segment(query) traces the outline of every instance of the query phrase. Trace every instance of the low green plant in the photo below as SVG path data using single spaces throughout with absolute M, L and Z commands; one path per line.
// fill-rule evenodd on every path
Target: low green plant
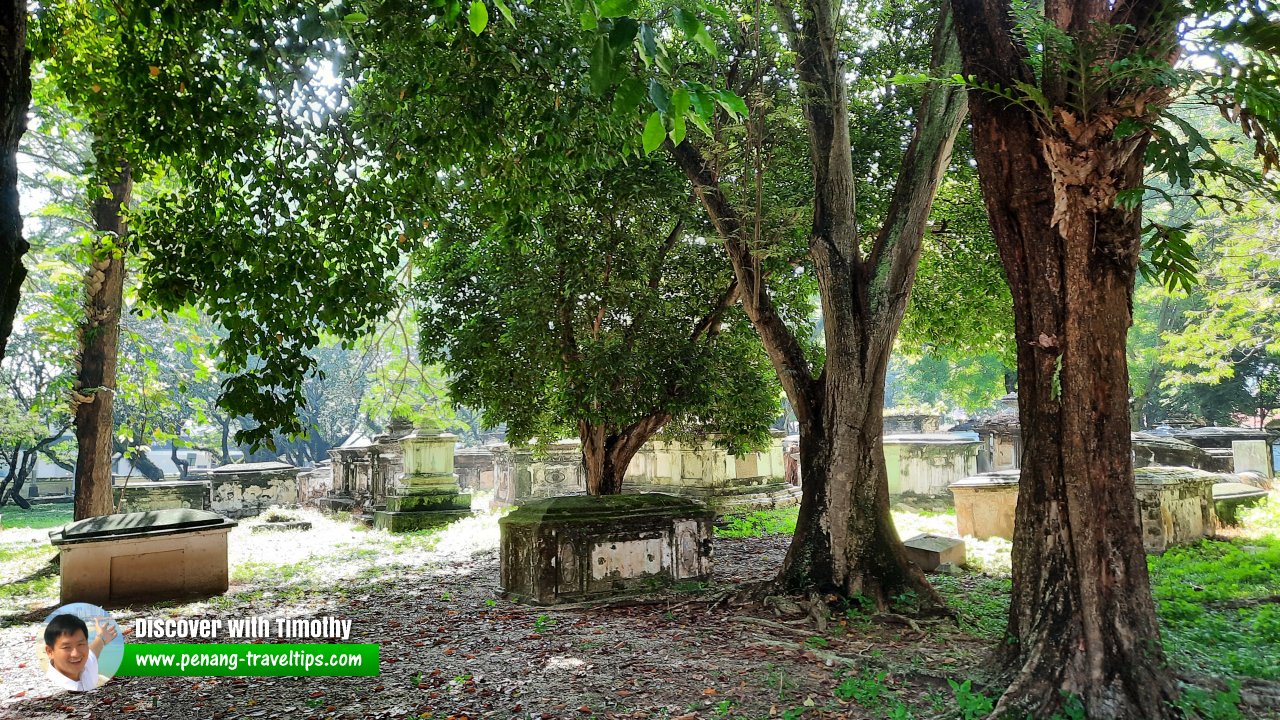
M 730 538 L 743 538 L 762 537 L 768 535 L 789 535 L 795 532 L 799 508 L 793 507 L 757 511 L 742 515 L 727 515 L 722 518 L 722 525 L 715 527 L 716 536 Z
M 886 672 L 873 675 L 851 675 L 844 677 L 832 692 L 839 700 L 851 701 L 869 709 L 876 709 L 881 703 L 881 698 L 886 693 L 885 681 L 887 676 Z
M 542 633 L 556 624 L 556 620 L 545 614 L 541 614 L 534 620 L 534 631 L 538 633 Z
M 1280 593 L 1280 536 L 1263 535 L 1226 542 L 1207 540 L 1193 546 L 1176 547 L 1149 559 L 1154 597 L 1165 640 L 1165 650 L 1173 664 L 1203 674 L 1222 676 L 1240 675 L 1269 680 L 1280 680 L 1280 665 L 1273 660 L 1280 655 L 1280 608 L 1262 600 Z
M 1239 682 L 1228 681 L 1228 689 L 1220 691 L 1210 690 L 1197 687 L 1185 687 L 1176 705 L 1187 717 L 1197 717 L 1206 720 L 1245 720 L 1239 708 L 1241 699 Z
M 961 714 L 962 720 L 980 720 L 986 718 L 994 708 L 994 702 L 985 695 L 972 689 L 971 680 L 967 679 L 960 683 L 949 679 L 948 683 L 952 689 L 956 708 Z

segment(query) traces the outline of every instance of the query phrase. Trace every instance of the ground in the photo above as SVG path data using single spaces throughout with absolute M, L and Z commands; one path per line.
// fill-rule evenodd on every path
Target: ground
M 5 507 L 0 552 L 0 718 L 454 718 L 510 717 L 533 718 L 981 718 L 1000 689 L 987 674 L 986 655 L 999 637 L 1007 604 L 1008 542 L 968 542 L 974 569 L 959 577 L 933 576 L 959 616 L 958 622 L 909 620 L 913 598 L 901 597 L 897 614 L 876 615 L 856 603 L 832 617 L 826 632 L 784 600 L 770 607 L 737 605 L 721 591 L 769 575 L 780 565 L 794 523 L 794 511 L 776 511 L 729 523 L 715 540 L 716 580 L 711 586 L 639 598 L 604 607 L 536 608 L 510 604 L 498 595 L 497 515 L 480 515 L 439 532 L 393 536 L 344 520 L 301 511 L 313 530 L 254 534 L 246 521 L 231 536 L 232 588 L 226 595 L 201 602 L 136 606 L 113 613 L 125 629 L 142 616 L 338 616 L 353 620 L 351 641 L 381 645 L 381 676 L 374 678 L 117 678 L 93 694 L 51 693 L 39 673 L 35 653 L 41 620 L 57 605 L 57 576 L 46 528 L 66 521 L 65 511 L 45 507 L 32 514 Z M 1186 676 L 1214 676 L 1217 688 L 1188 696 L 1206 718 L 1280 717 L 1255 701 L 1280 678 L 1280 605 L 1280 493 L 1274 493 L 1269 507 L 1252 513 L 1244 532 L 1152 559 L 1169 657 Z M 920 532 L 954 533 L 954 517 L 944 507 L 920 499 L 894 508 L 903 537 Z

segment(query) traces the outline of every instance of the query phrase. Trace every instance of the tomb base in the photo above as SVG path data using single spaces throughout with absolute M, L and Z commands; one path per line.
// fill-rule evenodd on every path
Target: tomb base
M 711 537 L 713 510 L 696 501 L 672 495 L 655 493 L 598 497 L 576 496 L 550 498 L 527 503 L 500 520 L 501 585 L 505 596 L 515 601 L 543 605 L 653 590 L 682 583 L 702 583 L 711 576 Z

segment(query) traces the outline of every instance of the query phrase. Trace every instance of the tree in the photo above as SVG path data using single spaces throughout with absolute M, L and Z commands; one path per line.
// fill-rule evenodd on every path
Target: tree
M 545 443 L 572 432 L 580 438 L 589 495 L 621 494 L 626 470 L 640 447 L 668 424 L 715 436 L 736 450 L 761 445 L 768 441 L 768 425 L 780 412 L 771 371 L 745 319 L 729 310 L 739 294 L 723 254 L 684 227 L 693 220 L 680 177 L 661 164 L 643 162 L 598 173 L 580 173 L 578 192 L 532 212 L 485 214 L 460 194 L 434 242 L 425 251 L 418 282 L 423 356 L 441 362 L 450 376 L 450 394 L 455 402 L 483 408 L 485 425 L 506 424 L 508 443 L 521 443 L 536 438 Z
M 173 119 L 225 112 L 224 119 L 237 117 L 233 103 L 251 90 L 226 82 L 224 68 L 208 61 L 205 31 L 220 14 L 218 7 L 204 7 L 192 13 L 169 3 L 53 2 L 40 6 L 32 44 L 43 73 L 49 78 L 49 103 L 64 104 L 85 122 L 94 144 L 88 182 L 95 235 L 87 248 L 89 266 L 85 278 L 85 314 L 78 337 L 80 344 L 73 395 L 77 446 L 75 516 L 81 518 L 111 513 L 111 459 L 114 446 L 113 405 L 117 388 L 119 326 L 124 301 L 125 259 L 131 247 L 124 214 L 132 196 L 134 174 L 146 175 L 157 161 L 175 153 L 187 143 L 208 143 L 209 138 L 196 123 L 175 124 Z
M 1131 460 L 1125 343 L 1141 249 L 1143 176 L 1148 157 L 1184 186 L 1216 160 L 1192 158 L 1178 133 L 1187 131 L 1165 112 L 1177 95 L 1189 92 L 1222 104 L 1272 160 L 1277 156 L 1267 138 L 1279 110 L 1267 92 L 1241 98 L 1240 87 L 1274 87 L 1273 63 L 1248 63 L 1260 40 L 1249 33 L 1272 27 L 1264 14 L 1251 14 L 1246 5 L 1197 5 L 1196 10 L 1166 2 L 1048 2 L 1041 11 L 1000 1 L 955 0 L 957 27 L 971 99 L 973 141 L 985 203 L 1013 297 L 1021 421 L 1024 449 L 1014 543 L 1012 604 L 1003 660 L 1014 676 L 995 713 L 1049 715 L 1075 695 L 1089 717 L 1160 718 L 1177 714 L 1170 704 L 1178 692 L 1164 664 L 1136 511 Z M 1242 41 L 1208 57 L 1219 65 L 1206 72 L 1171 68 L 1182 49 L 1176 33 L 1181 20 L 1199 20 Z M 1166 130 L 1160 122 L 1172 122 L 1179 132 Z M 1215 11 L 1228 11 L 1228 24 Z
M 797 530 L 780 575 L 784 586 L 867 596 L 882 606 L 900 592 L 910 590 L 931 601 L 940 602 L 918 569 L 908 561 L 889 514 L 887 478 L 881 441 L 884 385 L 889 358 L 910 292 L 931 207 L 965 111 L 964 94 L 938 84 L 926 87 L 892 192 L 883 198 L 878 229 L 866 233 L 853 196 L 859 184 L 852 147 L 849 76 L 869 82 L 859 71 L 848 67 L 838 40 L 853 29 L 842 23 L 850 16 L 839 4 L 819 0 L 775 7 L 788 49 L 792 49 L 810 155 L 813 183 L 808 255 L 820 291 L 825 339 L 824 363 L 806 355 L 798 338 L 788 329 L 759 273 L 761 251 L 752 230 L 760 224 L 733 199 L 722 182 L 718 159 L 688 141 L 667 145 L 676 163 L 686 174 L 725 246 L 740 286 L 747 288 L 741 304 L 763 341 L 798 419 L 804 488 Z M 934 33 L 930 69 L 943 74 L 959 60 L 945 5 Z M 875 103 L 862 97 L 859 107 L 874 117 Z M 748 122 L 762 122 L 766 115 L 758 105 Z M 860 157 L 858 163 L 872 164 L 871 157 Z M 868 36 L 863 50 L 875 47 Z
M 26 119 L 31 93 L 30 70 L 30 54 L 27 48 L 27 0 L 6 0 L 0 7 L 0 117 L 0 359 L 4 356 L 19 301 L 20 290 L 26 271 L 20 260 L 29 247 L 22 235 L 22 218 L 19 206 L 17 155 L 19 144 L 26 128 Z

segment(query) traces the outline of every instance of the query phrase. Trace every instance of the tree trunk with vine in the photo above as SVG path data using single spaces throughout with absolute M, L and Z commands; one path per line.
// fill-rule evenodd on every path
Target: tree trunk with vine
M 85 315 L 78 333 L 81 348 L 78 360 L 78 373 L 73 392 L 77 453 L 74 515 L 77 520 L 112 513 L 114 506 L 112 495 L 112 459 L 114 443 L 114 424 L 113 409 L 118 357 L 118 340 L 125 274 L 124 245 L 127 229 L 122 213 L 131 196 L 132 180 L 129 165 L 123 162 L 107 185 L 107 194 L 93 201 L 92 210 L 95 226 L 102 239 L 95 246 L 95 254 L 85 278 Z
M 1088 116 L 1063 110 L 1070 93 L 1052 72 L 1044 84 L 1054 105 L 1051 118 L 976 89 L 971 94 L 973 141 L 985 203 L 1013 296 L 1023 451 L 1014 537 L 1012 598 L 1006 642 L 1001 644 L 1001 661 L 1014 679 L 996 707 L 996 717 L 1051 716 L 1073 697 L 1089 718 L 1161 718 L 1177 716 L 1171 704 L 1178 694 L 1165 664 L 1151 593 L 1135 497 L 1131 451 L 1126 340 L 1140 248 L 1140 209 L 1126 210 L 1117 203 L 1117 192 L 1141 186 L 1147 135 L 1140 133 L 1117 139 L 1114 128 L 1126 111 L 1106 107 Z M 954 0 L 966 72 L 982 83 L 1008 87 L 1036 82 L 1022 46 L 1011 36 L 1008 6 L 991 0 Z M 1108 5 L 1047 5 L 1045 13 L 1066 31 L 1082 33 L 1109 19 Z

